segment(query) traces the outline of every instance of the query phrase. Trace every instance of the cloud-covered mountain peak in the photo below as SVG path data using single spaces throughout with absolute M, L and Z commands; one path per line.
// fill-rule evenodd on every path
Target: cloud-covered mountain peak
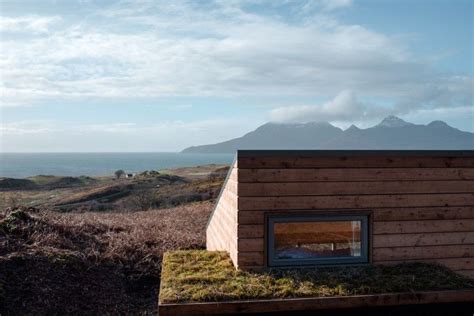
M 351 124 L 351 126 L 344 131 L 346 132 L 350 132 L 362 130 L 360 128 L 353 124 Z
M 433 121 L 426 126 L 440 128 L 446 127 L 450 127 L 446 122 L 438 120 L 434 120 L 436 121 Z
M 403 127 L 411 125 L 415 125 L 412 123 L 410 123 L 403 120 L 396 116 L 392 115 L 390 115 L 383 119 L 376 127 L 380 127 L 397 128 Z

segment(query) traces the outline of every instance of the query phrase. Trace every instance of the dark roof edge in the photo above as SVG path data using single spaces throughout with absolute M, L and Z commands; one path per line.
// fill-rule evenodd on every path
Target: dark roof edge
M 421 156 L 444 157 L 474 157 L 474 150 L 237 150 L 237 158 L 250 157 L 323 157 L 352 156 Z

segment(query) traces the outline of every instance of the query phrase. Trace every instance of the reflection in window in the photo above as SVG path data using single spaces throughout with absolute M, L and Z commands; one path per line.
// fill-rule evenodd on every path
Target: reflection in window
M 307 265 L 317 264 L 368 263 L 368 229 L 367 216 L 351 215 L 340 216 L 336 215 L 328 215 L 326 216 L 269 216 L 268 221 L 268 262 L 270 266 Z
M 356 257 L 361 255 L 361 221 L 334 221 L 332 222 L 304 222 L 282 223 L 275 223 L 274 227 L 275 249 L 275 254 L 278 259 L 298 259 L 328 257 Z

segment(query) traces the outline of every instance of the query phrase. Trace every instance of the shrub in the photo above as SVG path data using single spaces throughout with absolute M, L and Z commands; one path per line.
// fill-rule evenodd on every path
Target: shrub
M 117 179 L 121 178 L 124 174 L 125 176 L 125 171 L 121 169 L 118 170 L 114 172 L 116 173 L 114 173 Z
M 142 211 L 146 211 L 156 206 L 156 199 L 154 191 L 143 189 L 145 190 L 140 190 L 134 193 L 132 197 L 131 196 L 131 200 L 135 208 Z

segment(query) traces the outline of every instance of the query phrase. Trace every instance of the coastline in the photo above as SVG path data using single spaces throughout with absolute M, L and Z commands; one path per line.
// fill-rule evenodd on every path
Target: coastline
M 229 164 L 233 161 L 234 154 L 194 154 L 175 152 L 118 152 L 112 153 L 108 152 L 80 153 L 2 153 L 0 155 L 0 178 L 10 178 L 23 179 L 40 175 L 69 176 L 77 177 L 81 176 L 98 177 L 104 177 L 113 176 L 115 171 L 121 169 L 128 173 L 138 173 L 148 170 L 158 170 L 187 167 L 212 164 Z
M 21 205 L 52 209 L 62 211 L 85 210 L 126 210 L 130 211 L 148 208 L 159 208 L 176 206 L 190 202 L 213 200 L 217 195 L 228 170 L 229 164 L 208 164 L 203 165 L 155 170 L 147 170 L 118 177 L 114 175 L 102 176 L 70 176 L 40 175 L 24 178 L 16 178 L 0 177 L 0 192 L 3 196 L 0 200 L 0 208 L 13 207 L 17 205 Z

